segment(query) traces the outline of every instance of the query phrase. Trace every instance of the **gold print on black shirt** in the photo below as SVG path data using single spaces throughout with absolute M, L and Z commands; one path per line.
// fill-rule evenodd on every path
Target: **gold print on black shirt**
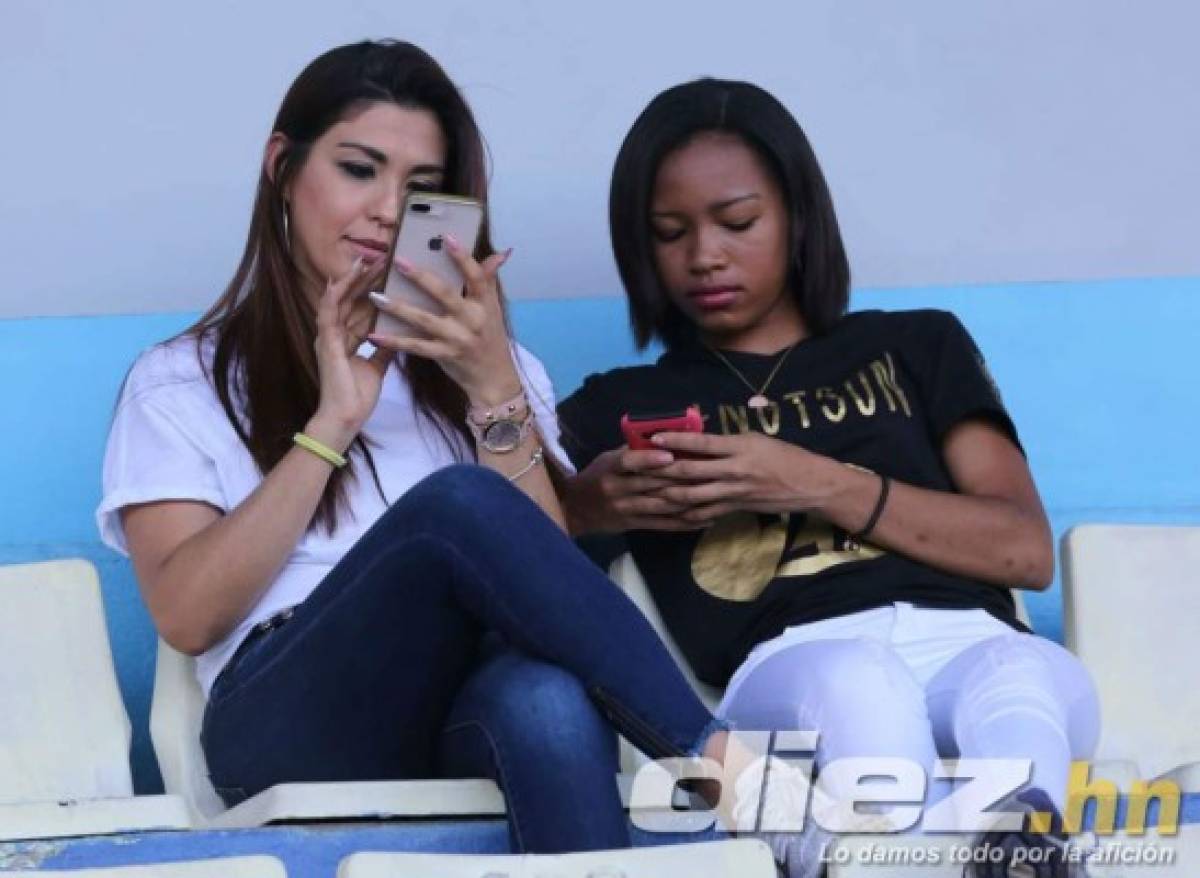
M 745 405 L 719 404 L 717 414 L 721 432 L 725 435 L 746 433 L 754 430 L 769 436 L 778 436 L 786 419 L 798 418 L 800 428 L 807 431 L 815 421 L 834 425 L 843 424 L 852 413 L 862 418 L 870 418 L 882 413 L 901 413 L 911 419 L 913 415 L 908 396 L 901 386 L 892 354 L 886 351 L 882 357 L 873 360 L 836 386 L 823 386 L 812 389 L 795 390 L 782 394 L 782 403 L 771 400 L 766 407 L 752 411 Z
M 877 558 L 885 553 L 872 545 L 855 545 L 845 532 L 820 517 L 807 513 L 768 515 L 746 512 L 738 512 L 723 517 L 707 529 L 693 551 L 691 569 L 694 580 L 704 591 L 723 600 L 747 602 L 757 599 L 774 578 L 782 576 L 794 577 L 815 575 L 840 564 Z

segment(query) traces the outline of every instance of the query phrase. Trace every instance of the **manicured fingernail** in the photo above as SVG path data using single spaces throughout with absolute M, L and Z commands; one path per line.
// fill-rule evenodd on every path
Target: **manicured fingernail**
M 399 270 L 404 274 L 411 274 L 415 269 L 414 263 L 402 256 L 396 256 L 394 263 Z
M 656 455 L 653 460 L 654 463 L 664 465 L 672 463 L 674 459 L 673 455 L 667 452 L 663 452 L 663 453 Z
M 368 298 L 374 303 L 379 306 L 385 306 L 390 304 L 390 299 L 382 293 L 375 291 L 368 293 Z
M 352 265 L 350 270 L 352 274 L 356 274 L 361 268 L 364 262 L 364 259 L 361 255 L 356 257 Z
M 655 434 L 650 437 L 650 440 L 653 444 L 661 446 L 665 444 L 665 440 L 661 435 Z
M 461 245 L 455 236 L 450 233 L 446 233 L 443 237 L 448 247 L 451 251 L 456 253 L 461 251 Z
M 501 262 L 500 260 L 500 265 L 504 264 L 508 261 L 512 254 L 514 249 L 512 246 L 503 251 Z

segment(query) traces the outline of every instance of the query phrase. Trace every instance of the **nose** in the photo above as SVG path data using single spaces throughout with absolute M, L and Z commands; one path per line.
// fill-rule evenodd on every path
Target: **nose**
M 695 228 L 689 255 L 689 267 L 692 273 L 699 275 L 709 274 L 726 266 L 727 259 L 718 230 L 706 225 Z
M 403 200 L 403 192 L 402 187 L 393 185 L 386 185 L 381 187 L 378 197 L 373 201 L 370 212 L 372 220 L 378 223 L 384 228 L 390 229 L 395 227 L 399 220 L 399 214 Z

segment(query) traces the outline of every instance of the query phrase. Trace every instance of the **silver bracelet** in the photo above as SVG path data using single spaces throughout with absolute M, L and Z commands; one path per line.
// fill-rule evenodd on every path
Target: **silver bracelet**
M 544 454 L 544 447 L 538 446 L 531 456 L 529 463 L 516 473 L 508 477 L 511 484 L 514 483 L 524 476 L 537 466 L 543 462 Z

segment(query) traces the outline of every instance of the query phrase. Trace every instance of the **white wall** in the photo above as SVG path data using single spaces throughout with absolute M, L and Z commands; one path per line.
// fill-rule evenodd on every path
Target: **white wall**
M 1200 274 L 1200 113 L 1199 10 L 1190 0 L 1133 3 L 1126 0 L 845 0 L 685 2 L 405 2 L 380 0 L 170 3 L 151 0 L 0 0 L 0 316 L 194 310 L 211 300 L 229 277 L 243 240 L 262 141 L 285 87 L 307 61 L 330 46 L 369 36 L 410 38 L 440 58 L 481 117 L 495 160 L 493 200 L 498 244 L 517 248 L 505 277 L 513 295 L 552 297 L 616 293 L 606 227 L 606 180 L 620 139 L 643 103 L 664 87 L 701 74 L 753 79 L 789 104 L 811 136 L 831 180 L 859 285 L 879 286 Z

